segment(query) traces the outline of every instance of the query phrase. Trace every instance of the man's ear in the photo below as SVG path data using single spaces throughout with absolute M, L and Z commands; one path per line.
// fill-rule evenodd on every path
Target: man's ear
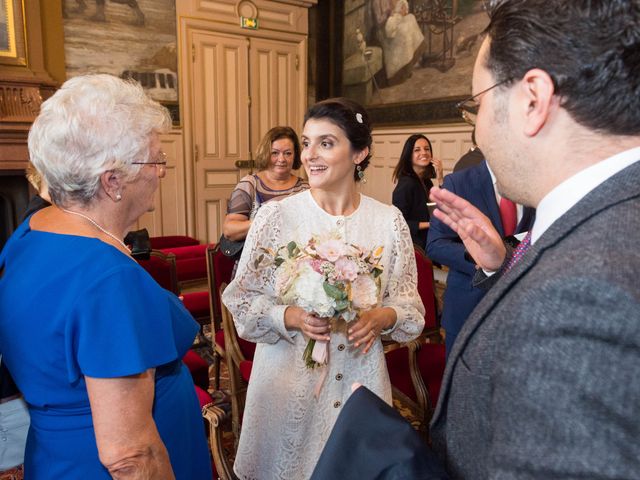
M 554 84 L 552 79 L 546 71 L 539 69 L 531 69 L 525 74 L 520 83 L 518 97 L 521 101 L 521 105 L 523 110 L 524 126 L 524 133 L 528 136 L 535 136 L 541 130 L 555 110 L 559 106 L 559 102 L 556 96 L 554 96 L 555 90 Z
M 101 173 L 100 180 L 101 184 L 107 196 L 115 202 L 121 201 L 122 197 L 123 181 L 121 175 L 112 170 Z
M 355 165 L 359 165 L 369 154 L 369 147 L 365 147 L 364 149 L 360 151 L 355 153 L 353 160 Z

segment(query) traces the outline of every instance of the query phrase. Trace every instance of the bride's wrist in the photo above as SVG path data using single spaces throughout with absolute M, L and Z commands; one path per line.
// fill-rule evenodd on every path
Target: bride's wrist
M 289 306 L 285 309 L 284 316 L 284 320 L 285 328 L 288 330 L 296 329 L 300 329 L 302 320 L 300 316 L 300 310 L 303 310 L 298 307 L 293 306 Z

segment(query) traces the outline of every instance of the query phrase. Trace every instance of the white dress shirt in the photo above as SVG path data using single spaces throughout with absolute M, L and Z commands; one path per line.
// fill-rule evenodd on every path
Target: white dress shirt
M 561 183 L 548 193 L 540 202 L 536 211 L 536 218 L 532 229 L 531 244 L 533 245 L 552 224 L 590 192 L 618 172 L 640 160 L 640 146 L 623 152 L 622 152 L 597 163 L 583 170 Z
M 487 168 L 490 174 L 498 207 L 500 207 L 500 202 L 502 197 L 499 192 L 497 188 L 497 180 L 487 161 Z M 520 203 L 515 203 L 517 211 L 517 216 L 516 227 L 522 219 L 523 215 L 523 207 Z M 526 235 L 524 231 L 522 235 L 519 234 L 515 236 L 520 239 Z

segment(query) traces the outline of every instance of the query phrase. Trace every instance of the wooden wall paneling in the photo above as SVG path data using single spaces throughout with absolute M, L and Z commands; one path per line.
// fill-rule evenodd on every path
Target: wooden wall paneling
M 391 180 L 393 171 L 398 161 L 404 143 L 398 135 L 374 135 L 372 151 L 372 157 L 369 166 L 365 172 L 366 183 L 360 185 L 362 193 L 377 199 L 385 203 L 391 203 L 391 197 L 394 185 Z
M 182 131 L 178 128 L 160 137 L 162 149 L 167 155 L 167 163 L 165 177 L 161 179 L 160 184 L 155 196 L 155 210 L 144 214 L 138 221 L 137 229 L 146 228 L 151 236 L 181 235 L 186 234 L 185 180 L 185 170 L 183 150 Z
M 373 130 L 373 155 L 370 166 L 366 171 L 367 183 L 361 186 L 362 192 L 384 203 L 390 204 L 395 185 L 392 180 L 392 174 L 401 154 L 404 143 L 409 136 L 415 133 L 424 133 L 431 141 L 435 156 L 443 161 L 444 175 L 450 173 L 458 159 L 471 148 L 471 127 L 464 124 L 450 124 L 452 125 L 417 126 L 406 126 L 394 128 L 379 129 Z

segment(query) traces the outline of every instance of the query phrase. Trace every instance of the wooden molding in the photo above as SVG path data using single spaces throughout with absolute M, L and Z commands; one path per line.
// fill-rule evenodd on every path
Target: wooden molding
M 33 122 L 39 111 L 42 101 L 42 96 L 39 88 L 37 85 L 4 84 L 0 81 L 0 122 L 25 122 L 29 123 Z
M 42 102 L 51 96 L 59 85 L 47 71 L 47 63 L 53 66 L 55 62 L 46 62 L 47 53 L 55 48 L 60 49 L 60 45 L 43 45 L 49 36 L 45 34 L 45 27 L 41 10 L 42 4 L 50 8 L 52 3 L 60 5 L 60 0 L 40 0 L 40 2 L 34 1 L 24 2 L 24 19 L 26 35 L 27 55 L 26 65 L 3 65 L 0 81 L 0 170 L 21 170 L 26 168 L 29 159 L 27 141 L 29 128 L 39 113 Z M 61 12 L 57 18 L 47 18 L 47 25 L 52 26 L 55 22 L 62 23 Z M 60 58 L 55 58 L 58 63 Z
M 254 30 L 240 28 L 240 16 L 254 15 L 258 20 L 258 31 L 269 31 L 294 33 L 306 35 L 308 31 L 308 22 L 307 9 L 316 4 L 317 0 L 189 0 L 176 3 L 176 13 L 178 17 L 188 17 L 211 21 L 220 24 L 225 24 L 233 28 L 233 33 L 251 35 Z

